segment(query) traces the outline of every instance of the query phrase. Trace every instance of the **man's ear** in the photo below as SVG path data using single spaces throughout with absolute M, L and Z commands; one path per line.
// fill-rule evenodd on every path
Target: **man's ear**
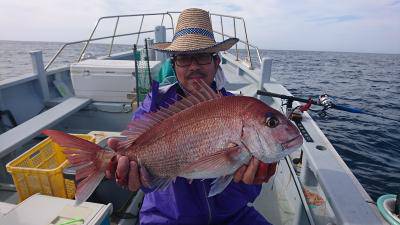
M 221 61 L 220 57 L 217 53 L 214 57 L 214 60 L 216 68 L 218 67 Z
M 175 70 L 175 62 L 173 58 L 170 58 L 171 67 Z
M 173 58 L 170 59 L 171 67 L 172 69 L 175 76 L 176 76 L 176 73 L 175 62 Z

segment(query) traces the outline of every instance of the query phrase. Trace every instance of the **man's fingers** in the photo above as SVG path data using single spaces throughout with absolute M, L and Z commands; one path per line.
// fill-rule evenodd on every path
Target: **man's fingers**
M 124 186 L 128 185 L 127 181 L 129 169 L 129 161 L 128 157 L 124 156 L 120 156 L 118 159 L 118 163 L 115 175 L 116 177 L 116 181 L 119 185 Z
M 129 190 L 133 191 L 137 191 L 140 187 L 141 186 L 138 165 L 135 161 L 131 161 L 130 164 L 129 174 L 128 179 L 128 186 Z
M 234 177 L 234 181 L 237 182 L 241 181 L 243 177 L 244 172 L 246 171 L 247 167 L 248 166 L 244 165 L 242 166 L 235 172 Z
M 111 179 L 112 177 L 112 176 L 109 170 L 106 170 L 105 172 L 105 176 L 107 179 Z
M 269 164 L 268 164 L 261 162 L 260 162 L 253 182 L 255 184 L 261 184 L 267 180 L 268 180 L 268 178 Z
M 147 170 L 144 166 L 140 166 L 139 169 L 140 177 L 140 181 L 143 186 L 147 188 L 149 188 L 151 183 L 152 178 L 150 174 L 149 174 Z
M 265 182 L 268 182 L 271 177 L 275 174 L 276 170 L 277 163 L 272 163 L 268 164 L 261 162 L 260 163 L 253 183 L 256 184 L 261 184 Z
M 269 166 L 270 165 L 262 162 L 261 161 L 258 165 L 257 172 L 253 182 L 255 184 L 262 184 L 267 178 L 268 170 Z
M 267 180 L 264 182 L 267 182 L 269 178 L 273 176 L 276 172 L 277 163 L 271 163 L 273 164 L 269 164 L 267 176 Z
M 120 140 L 117 138 L 109 138 L 107 141 L 107 143 L 108 147 L 114 150 L 116 150 Z
M 244 173 L 242 181 L 247 184 L 253 184 L 254 178 L 258 168 L 259 162 L 259 160 L 253 157 L 245 172 Z
M 112 157 L 109 163 L 105 172 L 105 174 L 106 178 L 110 179 L 114 177 L 116 172 L 116 170 L 118 163 L 119 155 L 116 155 Z

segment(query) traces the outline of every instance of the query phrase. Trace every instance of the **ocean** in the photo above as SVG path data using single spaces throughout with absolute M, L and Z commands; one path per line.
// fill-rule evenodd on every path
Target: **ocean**
M 400 54 L 383 54 L 361 53 L 275 50 L 262 50 L 260 55 L 273 58 L 272 71 L 272 77 L 286 86 L 293 95 L 305 98 L 310 96 L 316 97 L 326 92 L 336 103 L 358 108 L 380 117 L 362 114 L 356 114 L 330 109 L 326 118 L 320 118 L 317 114 L 310 112 L 313 117 L 349 167 L 369 194 L 375 200 L 381 195 L 389 193 L 395 194 L 400 192 L 400 59 Z M 62 43 L 38 42 L 0 41 L 0 80 L 32 73 L 32 67 L 29 52 L 35 50 L 42 50 L 45 64 L 49 61 L 62 45 Z M 82 45 L 67 48 L 53 66 L 57 66 L 76 61 Z M 97 44 L 87 50 L 95 55 L 109 53 L 105 45 Z M 130 50 L 130 46 L 121 46 L 114 47 L 114 51 L 125 50 Z M 381 117 L 389 117 L 394 120 L 389 120 Z

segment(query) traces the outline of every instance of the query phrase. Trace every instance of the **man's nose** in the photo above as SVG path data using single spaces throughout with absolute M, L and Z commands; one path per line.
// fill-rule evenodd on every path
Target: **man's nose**
M 199 68 L 200 65 L 198 64 L 197 59 L 196 59 L 192 57 L 191 60 L 191 64 L 189 66 L 189 70 L 194 70 L 198 68 Z

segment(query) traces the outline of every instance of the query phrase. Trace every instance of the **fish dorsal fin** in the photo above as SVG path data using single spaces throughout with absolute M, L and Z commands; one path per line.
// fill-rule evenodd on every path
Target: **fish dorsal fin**
M 160 109 L 154 112 L 147 113 L 140 117 L 140 119 L 136 119 L 132 121 L 128 124 L 127 129 L 122 132 L 122 136 L 123 135 L 127 136 L 127 140 L 120 142 L 117 148 L 118 151 L 126 148 L 130 146 L 137 138 L 157 124 L 170 117 L 176 114 L 194 106 L 200 103 L 208 101 L 222 97 L 221 93 L 216 93 L 213 89 L 202 80 L 194 80 L 193 86 L 197 90 L 187 94 L 189 95 L 186 97 L 179 95 L 181 99 L 171 104 L 166 107 L 160 107 Z

